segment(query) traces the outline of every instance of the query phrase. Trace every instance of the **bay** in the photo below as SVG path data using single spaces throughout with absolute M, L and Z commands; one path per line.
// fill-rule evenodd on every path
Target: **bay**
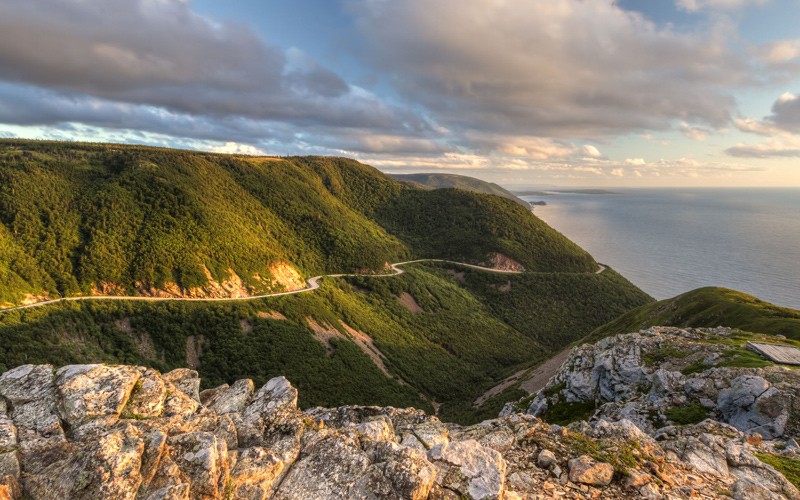
M 773 189 L 619 189 L 610 194 L 553 193 L 549 196 L 523 196 L 528 201 L 545 201 L 548 205 L 534 207 L 535 214 L 588 251 L 600 262 L 608 264 L 656 299 L 668 298 L 699 287 L 718 286 L 735 289 L 779 305 L 800 309 L 800 189 Z

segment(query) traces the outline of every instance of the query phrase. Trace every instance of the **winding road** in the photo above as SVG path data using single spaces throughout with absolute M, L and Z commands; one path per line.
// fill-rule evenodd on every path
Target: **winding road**
M 376 277 L 386 277 L 395 276 L 405 273 L 399 266 L 424 262 L 435 262 L 448 263 L 460 266 L 489 272 L 509 274 L 521 274 L 525 271 L 500 270 L 476 265 L 441 259 L 418 259 L 414 260 L 391 264 L 392 273 L 380 274 L 333 274 L 311 277 L 306 280 L 307 287 L 297 290 L 242 297 L 202 298 L 166 297 L 120 296 L 110 296 L 104 295 L 69 297 L 55 299 L 1 309 L 0 313 L 49 305 L 64 302 L 95 300 L 120 300 L 157 302 L 168 301 L 186 301 L 209 302 L 235 301 L 252 300 L 304 293 L 320 288 L 319 280 L 326 277 L 336 278 L 357 276 Z M 599 274 L 608 269 L 604 265 L 598 264 L 599 268 L 594 274 Z

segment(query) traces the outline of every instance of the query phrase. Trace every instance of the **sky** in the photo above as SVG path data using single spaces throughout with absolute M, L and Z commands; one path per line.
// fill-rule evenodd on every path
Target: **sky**
M 0 1 L 0 137 L 131 143 L 254 155 L 330 155 L 352 157 L 390 173 L 441 172 L 473 176 L 508 186 L 665 187 L 800 186 L 800 0 L 26 0 Z

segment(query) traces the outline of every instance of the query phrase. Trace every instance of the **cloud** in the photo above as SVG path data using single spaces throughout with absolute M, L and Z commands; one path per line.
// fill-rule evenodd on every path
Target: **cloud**
M 768 43 L 758 48 L 757 52 L 763 62 L 772 65 L 783 65 L 794 62 L 800 58 L 800 39 L 788 39 Z
M 705 128 L 692 126 L 684 122 L 680 124 L 679 129 L 685 136 L 693 140 L 700 141 L 705 141 L 708 137 L 708 136 L 712 131 Z
M 364 39 L 363 56 L 386 76 L 399 93 L 410 101 L 423 104 L 438 122 L 453 130 L 500 134 L 579 139 L 601 137 L 627 132 L 670 128 L 672 120 L 684 120 L 717 128 L 729 122 L 734 103 L 726 88 L 750 80 L 748 62 L 728 48 L 728 32 L 721 29 L 692 35 L 658 27 L 638 14 L 624 11 L 613 0 L 521 0 L 514 2 L 463 2 L 456 0 L 409 0 L 401 2 L 350 0 L 349 8 Z
M 679 9 L 691 12 L 696 12 L 702 10 L 731 10 L 740 9 L 752 5 L 763 5 L 769 2 L 769 0 L 677 0 L 676 4 Z
M 772 107 L 772 114 L 761 120 L 749 118 L 741 118 L 734 121 L 735 127 L 744 132 L 759 135 L 766 138 L 763 142 L 756 144 L 747 144 L 741 143 L 725 150 L 727 154 L 737 157 L 762 158 L 789 157 L 800 157 L 800 96 L 788 92 L 781 95 L 774 103 Z
M 340 76 L 322 66 L 298 49 L 282 50 L 268 44 L 248 27 L 209 19 L 196 14 L 187 0 L 105 0 L 101 2 L 74 0 L 4 0 L 0 5 L 0 80 L 54 91 L 73 96 L 82 95 L 104 101 L 160 108 L 171 113 L 210 117 L 216 119 L 236 117 L 257 121 L 270 120 L 304 126 L 311 124 L 335 127 L 364 127 L 384 131 L 413 131 L 417 134 L 430 127 L 426 121 L 344 81 Z

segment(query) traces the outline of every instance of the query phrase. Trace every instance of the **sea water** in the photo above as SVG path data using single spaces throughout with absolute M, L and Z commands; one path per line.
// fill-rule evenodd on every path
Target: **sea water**
M 547 206 L 535 206 L 534 213 L 550 225 L 591 253 L 598 261 L 609 265 L 656 299 L 665 299 L 702 286 L 720 286 L 738 290 L 779 305 L 800 309 L 800 189 L 618 189 L 612 194 L 586 194 L 554 193 L 548 196 L 523 196 L 528 201 L 545 201 Z

